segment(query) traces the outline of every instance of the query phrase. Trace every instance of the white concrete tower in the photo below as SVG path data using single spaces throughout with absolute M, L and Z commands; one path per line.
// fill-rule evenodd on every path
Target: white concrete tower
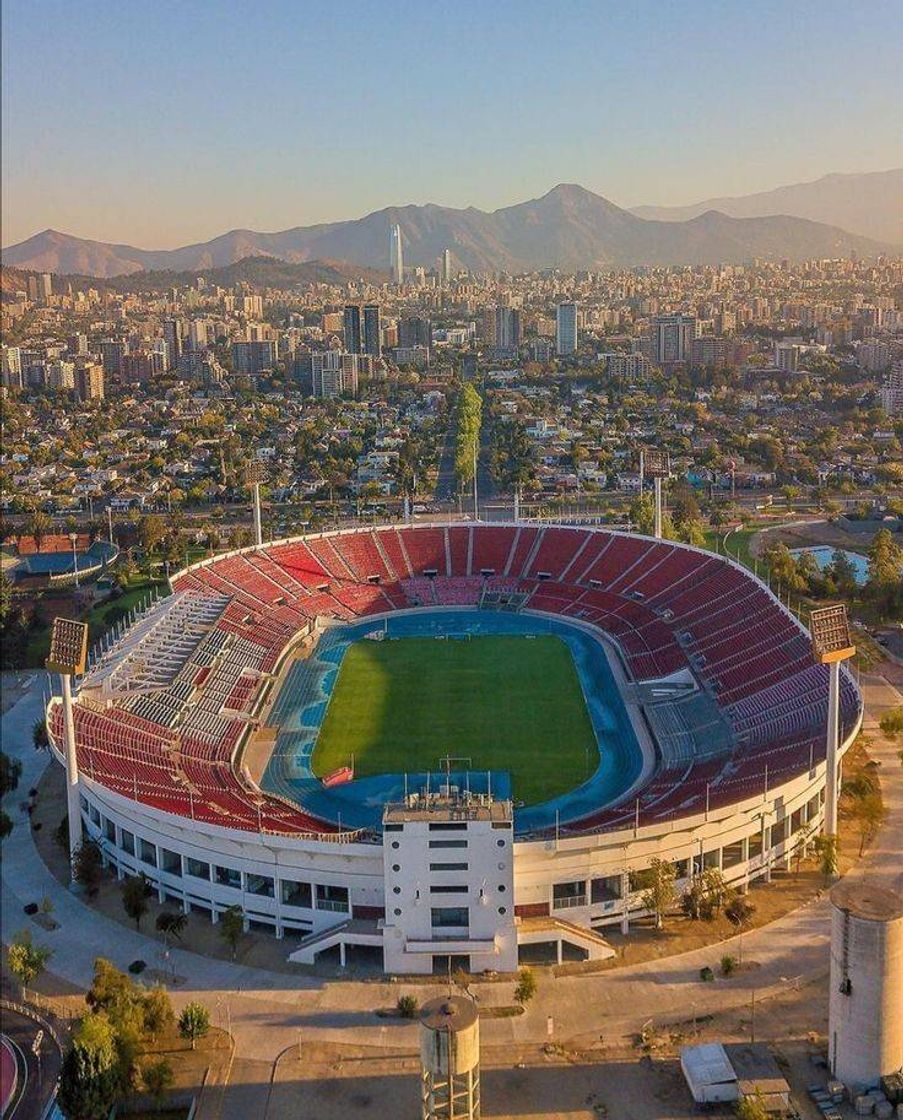
M 874 1086 L 880 1077 L 900 1069 L 903 1064 L 903 895 L 894 890 L 860 881 L 840 882 L 831 892 L 831 946 L 829 1002 L 829 1063 L 832 1074 L 853 1090 Z
M 422 1008 L 420 1016 L 422 1120 L 480 1120 L 479 1018 L 475 1004 L 469 999 L 456 995 L 448 995 L 431 1000 Z

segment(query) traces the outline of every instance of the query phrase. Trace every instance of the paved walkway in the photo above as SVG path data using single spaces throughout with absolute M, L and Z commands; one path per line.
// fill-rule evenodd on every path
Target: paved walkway
M 607 972 L 541 981 L 538 994 L 525 1015 L 516 1018 L 484 1020 L 482 1036 L 487 1045 L 540 1042 L 547 1038 L 547 1016 L 553 1016 L 556 1041 L 575 1044 L 632 1034 L 650 1019 L 662 1024 L 749 1004 L 753 989 L 760 994 L 785 987 L 791 979 L 817 977 L 827 970 L 828 902 L 823 898 L 743 937 L 743 958 L 757 961 L 760 967 L 712 984 L 699 981 L 699 968 L 717 963 L 723 953 L 738 951 L 733 942 Z M 193 998 L 205 1001 L 221 1026 L 230 1022 L 238 1059 L 274 1060 L 281 1051 L 300 1040 L 414 1048 L 416 1025 L 375 1017 L 374 1009 L 394 1004 L 399 988 L 382 982 L 330 981 L 263 971 L 177 949 L 171 954 L 175 973 L 188 979 L 172 995 L 176 1007 Z M 52 948 L 51 973 L 83 989 L 89 985 L 95 956 L 102 955 L 124 970 L 133 959 L 155 960 L 161 943 L 97 913 L 59 884 L 39 858 L 26 817 L 17 808 L 24 792 L 37 783 L 50 758 L 32 747 L 31 726 L 41 713 L 41 678 L 2 719 L 3 749 L 24 762 L 19 790 L 3 802 L 16 825 L 3 845 L 2 924 L 4 941 L 28 926 L 36 942 Z M 889 815 L 875 847 L 850 875 L 871 877 L 903 891 L 903 771 L 893 747 L 876 748 Z M 902 702 L 901 694 L 880 677 L 864 679 L 870 728 L 884 709 Z M 59 928 L 49 933 L 23 915 L 23 905 L 47 895 L 52 901 Z M 510 1002 L 511 985 L 474 983 L 473 989 L 485 1006 Z M 421 1001 L 435 992 L 429 985 L 416 987 Z

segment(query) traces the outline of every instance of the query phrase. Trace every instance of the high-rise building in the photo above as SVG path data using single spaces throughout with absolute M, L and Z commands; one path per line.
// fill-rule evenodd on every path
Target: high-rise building
M 237 341 L 232 344 L 232 356 L 233 368 L 236 374 L 246 376 L 255 376 L 274 367 L 278 358 L 278 344 L 276 340 L 259 339 L 248 341 Z
M 78 367 L 76 371 L 76 384 L 81 401 L 94 400 L 102 400 L 104 396 L 104 375 L 103 368 L 99 363 L 87 362 Z
M 349 304 L 344 307 L 343 323 L 344 345 L 346 351 L 355 354 L 361 353 L 363 341 L 360 304 Z
M 311 387 L 313 396 L 325 399 L 333 399 L 346 393 L 355 394 L 358 390 L 360 376 L 372 362 L 372 358 L 335 350 L 311 353 Z
M 494 345 L 497 350 L 509 353 L 516 353 L 521 341 L 521 321 L 520 310 L 513 308 L 500 306 L 495 309 Z
M 903 360 L 898 360 L 892 367 L 885 376 L 883 385 L 880 391 L 880 398 L 882 406 L 889 415 L 894 416 L 903 415 Z
M 163 338 L 167 345 L 167 370 L 178 367 L 181 355 L 181 323 L 176 319 L 168 319 L 163 322 Z
M 370 304 L 363 307 L 363 352 L 375 358 L 380 358 L 382 352 L 381 337 L 381 322 L 380 309 L 378 305 Z
M 393 282 L 399 285 L 403 283 L 404 274 L 402 233 L 400 224 L 394 224 L 390 227 L 389 240 L 389 255 L 390 269 Z
M 659 315 L 653 318 L 650 335 L 650 357 L 656 363 L 662 365 L 688 361 L 691 355 L 691 342 L 697 335 L 697 325 L 695 317 L 681 314 Z
M 559 357 L 564 357 L 574 354 L 577 349 L 577 304 L 573 302 L 565 302 L 558 305 L 556 315 L 556 352 Z
M 104 373 L 109 376 L 117 377 L 121 376 L 123 371 L 122 367 L 124 358 L 128 352 L 128 347 L 124 342 L 108 339 L 100 342 L 100 351 L 103 364 Z
M 22 355 L 20 347 L 8 347 L 4 345 L 2 349 L 2 360 L 0 360 L 0 370 L 2 370 L 2 384 L 4 388 L 18 390 L 22 389 L 24 385 Z
M 796 372 L 799 367 L 799 361 L 801 350 L 799 343 L 781 342 L 776 344 L 774 353 L 775 367 L 787 372 Z
M 48 388 L 59 390 L 70 390 L 75 388 L 75 367 L 73 362 L 57 361 L 47 365 L 45 377 Z
M 189 324 L 189 335 L 188 342 L 189 348 L 193 351 L 198 351 L 206 349 L 208 345 L 208 322 L 203 319 L 193 319 Z
M 430 320 L 422 317 L 409 317 L 399 320 L 397 342 L 399 347 L 410 348 L 420 346 L 430 349 L 432 342 L 432 324 Z
M 52 278 L 50 273 L 42 273 L 29 276 L 27 282 L 27 291 L 29 300 L 34 303 L 42 305 L 48 305 L 52 292 Z
M 449 286 L 452 276 L 452 255 L 450 249 L 447 248 L 443 250 L 441 260 L 440 275 L 443 286 Z

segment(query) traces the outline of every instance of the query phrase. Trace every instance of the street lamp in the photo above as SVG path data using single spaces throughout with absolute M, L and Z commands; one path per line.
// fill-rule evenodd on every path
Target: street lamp
M 655 448 L 646 448 L 642 454 L 642 460 L 644 475 L 652 478 L 654 482 L 654 535 L 656 539 L 662 539 L 662 480 L 670 477 L 670 459 L 667 451 Z
M 76 749 L 71 684 L 71 676 L 84 673 L 87 658 L 88 624 L 58 617 L 53 622 L 49 655 L 45 664 L 48 672 L 57 672 L 61 675 L 64 725 L 70 867 L 72 872 L 75 855 L 82 842 L 82 827 L 79 791 L 79 776 Z
M 810 632 L 813 656 L 817 663 L 829 666 L 829 692 L 826 747 L 826 778 L 825 833 L 830 836 L 836 836 L 838 823 L 840 711 L 840 664 L 854 655 L 855 651 L 845 605 L 837 604 L 813 610 L 810 615 Z

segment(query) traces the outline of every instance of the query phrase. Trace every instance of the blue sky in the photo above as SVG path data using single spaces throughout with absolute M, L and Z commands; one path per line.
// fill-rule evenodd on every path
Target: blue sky
M 98 239 L 162 248 L 204 239 L 238 226 L 270 230 L 360 215 L 389 204 L 433 202 L 490 209 L 542 194 L 557 182 L 578 182 L 622 205 L 691 202 L 713 194 L 746 193 L 838 171 L 881 170 L 903 164 L 903 2 L 880 0 L 861 7 L 831 0 L 643 2 L 437 2 L 309 3 L 304 0 L 118 0 L 3 0 L 2 153 L 3 245 L 50 227 Z

